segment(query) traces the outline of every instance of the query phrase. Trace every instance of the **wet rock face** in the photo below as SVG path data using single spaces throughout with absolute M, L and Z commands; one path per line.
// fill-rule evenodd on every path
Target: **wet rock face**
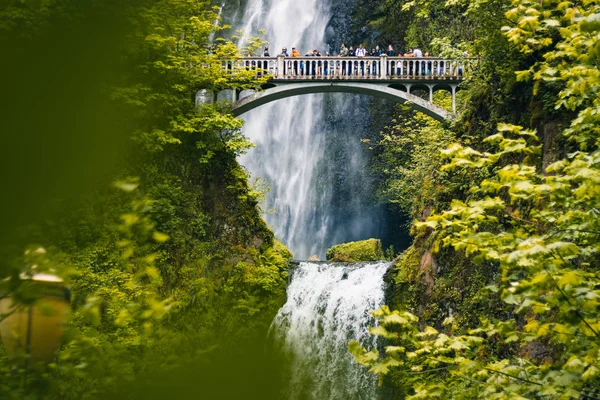
M 213 0 L 213 4 L 220 7 L 222 6 L 223 10 L 222 14 L 223 22 L 232 26 L 235 28 L 242 26 L 242 20 L 244 16 L 244 11 L 246 7 L 248 0 Z
M 342 43 L 345 43 L 349 48 L 350 44 L 351 36 L 352 11 L 353 13 L 354 0 L 333 0 L 331 7 L 331 18 L 327 27 L 325 40 L 331 50 L 329 53 L 337 55 Z
M 558 159 L 560 155 L 554 140 L 559 136 L 559 121 L 553 121 L 543 125 L 542 131 L 543 149 L 543 166 L 544 172 L 547 167 Z

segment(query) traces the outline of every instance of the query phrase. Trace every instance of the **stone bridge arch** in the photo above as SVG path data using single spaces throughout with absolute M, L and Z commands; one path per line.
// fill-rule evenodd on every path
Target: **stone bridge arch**
M 439 121 L 450 120 L 454 118 L 454 114 L 434 104 L 400 89 L 394 88 L 387 84 L 381 83 L 351 82 L 341 82 L 324 81 L 320 82 L 298 82 L 281 84 L 270 87 L 262 91 L 254 93 L 235 102 L 232 112 L 234 116 L 239 116 L 263 105 L 285 98 L 301 95 L 320 93 L 345 93 L 360 94 L 387 99 L 396 102 L 412 102 L 414 108 Z

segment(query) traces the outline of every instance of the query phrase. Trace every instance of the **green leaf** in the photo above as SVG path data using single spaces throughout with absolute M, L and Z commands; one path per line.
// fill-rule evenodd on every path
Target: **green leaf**
M 521 303 L 521 296 L 519 296 L 511 293 L 501 298 L 503 301 L 508 304 L 517 305 Z
M 387 346 L 385 347 L 386 353 L 392 354 L 399 353 L 404 353 L 405 351 L 405 347 L 399 346 Z
M 152 236 L 154 240 L 160 243 L 162 243 L 166 242 L 169 238 L 169 236 L 165 234 L 158 232 L 153 232 Z
M 464 343 L 460 340 L 455 338 L 453 339 L 452 339 L 450 344 L 449 346 L 451 349 L 458 350 L 468 349 L 469 347 Z
M 420 337 L 428 337 L 437 336 L 439 333 L 436 329 L 430 326 L 427 326 L 423 331 L 418 333 L 417 336 Z
M 588 367 L 582 375 L 582 379 L 586 382 L 595 378 L 599 376 L 600 374 L 600 370 L 595 366 L 593 365 Z
M 563 286 L 577 286 L 581 284 L 584 280 L 584 278 L 580 272 L 576 271 L 570 271 L 561 276 L 558 281 L 559 285 Z

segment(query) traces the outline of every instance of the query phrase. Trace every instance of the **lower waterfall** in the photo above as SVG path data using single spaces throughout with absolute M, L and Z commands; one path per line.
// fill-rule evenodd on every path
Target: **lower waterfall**
M 288 379 L 288 389 L 284 398 L 325 400 L 360 399 L 370 400 L 377 398 L 377 379 L 364 368 L 357 364 L 348 350 L 348 342 L 356 340 L 369 349 L 377 347 L 377 339 L 369 334 L 368 327 L 375 322 L 369 312 L 384 304 L 384 276 L 391 264 L 387 262 L 379 262 L 347 264 L 301 262 L 293 271 L 287 293 L 287 302 L 280 310 L 271 327 L 272 335 L 284 349 L 290 360 L 291 368 Z

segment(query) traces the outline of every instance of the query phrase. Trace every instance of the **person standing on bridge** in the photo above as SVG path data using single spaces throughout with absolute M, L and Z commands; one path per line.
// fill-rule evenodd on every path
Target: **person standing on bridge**
M 388 69 L 388 74 L 391 75 L 400 75 L 400 69 L 399 65 L 403 61 L 399 60 L 397 61 L 390 61 Z M 391 43 L 388 47 L 387 55 L 390 57 L 396 57 L 397 55 L 392 44 Z M 396 68 L 393 67 L 395 66 Z
M 424 74 L 424 62 L 420 61 L 416 61 L 415 64 L 415 69 L 414 71 L 415 75 L 419 73 L 419 70 L 422 75 Z M 420 58 L 424 57 L 422 52 L 419 48 L 415 47 L 413 50 L 413 56 L 416 58 Z
M 356 49 L 356 56 L 361 58 L 366 56 L 366 50 L 363 46 L 363 44 L 361 44 L 360 43 L 359 48 Z
M 322 74 L 322 62 L 320 61 L 316 62 L 313 62 L 313 75 L 314 77 L 317 72 L 319 75 Z M 317 57 L 322 57 L 321 53 L 316 49 L 314 50 L 313 51 L 312 56 Z
M 367 75 L 371 76 L 375 76 L 377 72 L 376 66 L 376 62 L 370 60 L 368 61 L 367 62 Z M 376 57 L 376 52 L 375 48 L 372 48 L 369 54 L 370 57 Z
M 426 73 L 428 76 L 432 75 L 433 69 L 432 71 L 432 66 L 433 66 L 431 61 L 427 61 L 426 64 Z M 424 54 L 424 58 L 428 58 L 430 57 L 430 53 L 429 52 L 425 52 Z
M 381 57 L 383 53 L 383 51 L 378 44 L 375 48 L 375 52 L 374 56 L 377 57 Z M 379 61 L 375 61 L 373 64 L 373 71 L 375 76 L 377 76 L 378 72 L 378 66 Z
M 269 62 L 267 61 L 260 61 L 258 62 L 259 68 L 260 68 L 266 71 L 269 69 Z M 270 57 L 269 51 L 268 47 L 265 46 L 262 54 L 261 57 Z M 263 72 L 259 73 L 262 74 L 262 73 Z
M 350 62 L 349 60 L 348 71 L 348 75 L 352 76 L 354 71 L 353 70 L 353 65 L 354 61 L 352 59 Z M 355 57 L 356 55 L 356 53 L 353 47 L 354 46 L 350 46 L 349 51 L 349 57 Z
M 292 61 L 294 75 L 298 75 L 299 69 L 299 62 L 297 61 Z M 296 58 L 301 56 L 300 54 L 295 47 L 292 47 L 292 50 L 291 57 Z
M 366 55 L 366 50 L 363 46 L 363 44 L 360 44 L 358 49 L 356 51 L 356 56 L 359 58 L 364 58 Z M 365 62 L 361 60 L 360 59 L 359 63 L 361 70 L 361 75 L 364 76 L 365 68 Z
M 307 62 L 301 61 L 300 63 L 300 67 L 303 75 L 308 75 L 312 70 L 312 75 L 314 75 L 315 69 L 315 63 L 310 63 L 308 60 Z M 314 53 L 310 49 L 305 53 L 304 57 L 312 57 Z
M 348 57 L 349 55 L 349 51 L 345 44 L 342 43 L 340 51 L 340 56 L 343 57 Z
M 340 56 L 343 57 L 348 57 L 349 55 L 349 51 L 345 44 L 343 43 L 342 43 L 340 52 Z M 350 62 L 348 61 L 341 61 L 341 67 L 342 71 L 341 71 L 343 76 L 347 75 L 346 74 L 347 68 L 347 64 Z
M 281 52 L 280 55 L 282 55 L 286 57 L 289 57 L 289 55 L 286 47 L 283 47 Z M 283 70 L 284 75 L 287 75 L 288 67 L 288 63 L 284 61 L 284 72 Z
M 413 62 L 407 61 L 407 67 L 405 71 L 408 75 L 412 76 L 413 74 Z M 412 48 L 408 48 L 405 54 L 404 53 L 404 57 L 408 57 L 412 58 L 415 57 L 414 53 Z

